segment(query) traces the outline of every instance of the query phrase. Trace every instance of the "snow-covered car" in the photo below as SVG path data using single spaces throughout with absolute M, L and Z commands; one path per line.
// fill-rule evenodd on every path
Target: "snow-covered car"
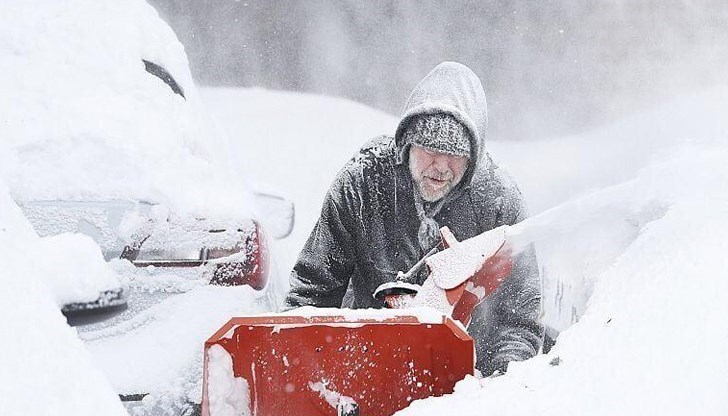
M 230 151 L 227 140 L 207 114 L 193 82 L 183 46 L 153 8 L 143 1 L 75 0 L 64 2 L 44 0 L 37 2 L 5 2 L 0 5 L 0 90 L 4 91 L 0 99 L 0 174 L 11 195 L 41 237 L 82 233 L 94 238 L 107 262 L 102 264 L 105 284 L 97 287 L 94 295 L 76 296 L 69 290 L 61 303 L 66 312 L 111 308 L 109 315 L 94 314 L 94 323 L 77 328 L 100 369 L 123 398 L 144 400 L 135 413 L 182 412 L 188 402 L 197 402 L 203 340 L 231 315 L 275 310 L 282 298 L 279 282 L 269 271 L 267 239 L 284 237 L 292 230 L 293 204 L 270 191 L 248 183 L 244 155 Z M 73 276 L 55 276 L 50 270 L 47 279 L 71 279 L 86 288 L 98 270 Z M 54 244 L 87 244 L 88 239 L 70 238 Z M 72 281 L 58 287 L 74 287 Z
M 115 200 L 104 201 L 82 200 L 69 201 L 63 200 L 45 201 L 21 201 L 22 210 L 40 236 L 44 237 L 66 233 L 81 233 L 89 236 L 98 243 L 106 260 L 111 261 L 115 259 L 127 260 L 137 267 L 154 270 L 151 275 L 159 274 L 158 270 L 189 269 L 200 278 L 218 285 L 248 285 L 257 290 L 265 289 L 269 275 L 269 261 L 265 238 L 258 222 L 251 219 L 237 221 L 234 227 L 223 228 L 208 219 L 187 219 L 177 217 L 162 205 L 141 201 Z M 120 285 L 114 288 L 106 288 L 100 293 L 99 298 L 89 302 L 79 299 L 72 299 L 61 308 L 72 324 L 104 319 L 125 308 L 128 296 Z
M 0 262 L 2 266 L 0 300 L 0 333 L 4 334 L 0 342 L 0 363 L 5 377 L 0 382 L 0 415 L 60 415 L 93 416 L 100 414 L 119 416 L 127 414 L 110 384 L 95 366 L 75 331 L 69 328 L 58 307 L 67 296 L 79 297 L 72 286 L 64 288 L 62 276 L 73 275 L 93 270 L 110 278 L 109 282 L 113 282 L 113 276 L 105 271 L 106 264 L 97 245 L 88 237 L 81 235 L 67 235 L 39 238 L 7 191 L 4 181 L 0 177 Z M 93 284 L 85 287 L 88 296 L 98 296 Z M 104 280 L 97 274 L 94 279 L 97 284 L 104 285 Z

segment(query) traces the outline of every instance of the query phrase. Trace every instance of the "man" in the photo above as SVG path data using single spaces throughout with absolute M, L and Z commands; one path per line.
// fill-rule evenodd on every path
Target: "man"
M 487 107 L 483 88 L 477 76 L 466 66 L 451 61 L 437 66 L 416 86 L 406 104 L 394 138 L 382 136 L 365 145 L 356 156 L 345 165 L 327 193 L 319 220 L 303 249 L 291 275 L 291 288 L 286 300 L 290 306 L 312 305 L 322 307 L 380 308 L 383 304 L 371 296 L 379 285 L 395 280 L 398 271 L 407 271 L 425 254 L 440 243 L 439 227 L 448 226 L 458 240 L 464 240 L 504 224 L 514 224 L 524 219 L 526 215 L 520 192 L 513 181 L 491 160 L 484 145 L 487 123 Z M 475 309 L 468 331 L 476 341 L 477 367 L 485 375 L 505 370 L 509 361 L 529 359 L 541 348 L 543 328 L 538 320 L 541 298 L 540 280 L 534 252 L 532 248 L 515 257 L 512 273 L 496 292 Z M 428 273 L 423 269 L 412 283 L 422 284 Z

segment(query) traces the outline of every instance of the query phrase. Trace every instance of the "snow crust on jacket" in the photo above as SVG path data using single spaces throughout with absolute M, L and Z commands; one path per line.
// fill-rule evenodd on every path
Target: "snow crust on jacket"
M 291 287 L 286 300 L 289 306 L 380 308 L 385 306 L 371 296 L 379 285 L 396 279 L 397 271 L 406 271 L 425 254 L 418 241 L 419 218 L 416 211 L 414 185 L 409 169 L 402 156 L 408 144 L 397 141 L 410 117 L 437 111 L 450 113 L 462 120 L 472 132 L 474 157 L 467 178 L 446 196 L 446 204 L 433 216 L 439 225 L 448 227 L 460 241 L 505 224 L 512 225 L 524 219 L 526 212 L 520 192 L 514 182 L 488 156 L 483 144 L 487 122 L 484 93 L 477 77 L 462 64 L 444 63 L 435 68 L 415 89 L 406 106 L 395 137 L 381 136 L 368 143 L 340 171 L 325 198 L 320 217 L 302 250 L 291 276 Z M 535 355 L 541 346 L 543 329 L 539 321 L 541 306 L 541 286 L 535 254 L 532 247 L 517 256 L 512 274 L 495 293 L 476 309 L 468 331 L 475 338 L 479 369 L 486 374 L 505 367 L 509 361 L 526 359 Z M 427 274 L 423 269 L 415 283 L 422 284 Z

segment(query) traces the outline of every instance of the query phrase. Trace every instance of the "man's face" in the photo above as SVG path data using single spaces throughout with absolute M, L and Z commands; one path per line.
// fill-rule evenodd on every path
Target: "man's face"
M 410 146 L 409 157 L 409 164 L 410 172 L 424 200 L 430 202 L 437 201 L 443 197 L 460 182 L 464 174 L 468 164 L 468 158 L 464 156 L 455 156 L 426 149 L 414 144 Z

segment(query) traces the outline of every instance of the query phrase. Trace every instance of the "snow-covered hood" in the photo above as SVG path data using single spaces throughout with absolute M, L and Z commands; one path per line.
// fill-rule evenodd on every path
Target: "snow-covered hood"
M 438 113 L 447 113 L 452 115 L 466 126 L 471 133 L 471 162 L 462 183 L 469 184 L 476 167 L 482 163 L 486 155 L 485 141 L 488 121 L 487 114 L 487 103 L 483 87 L 477 75 L 465 65 L 455 62 L 443 62 L 435 67 L 413 90 L 404 107 L 395 135 L 396 144 L 401 148 L 406 144 L 403 140 L 404 131 L 414 116 Z

